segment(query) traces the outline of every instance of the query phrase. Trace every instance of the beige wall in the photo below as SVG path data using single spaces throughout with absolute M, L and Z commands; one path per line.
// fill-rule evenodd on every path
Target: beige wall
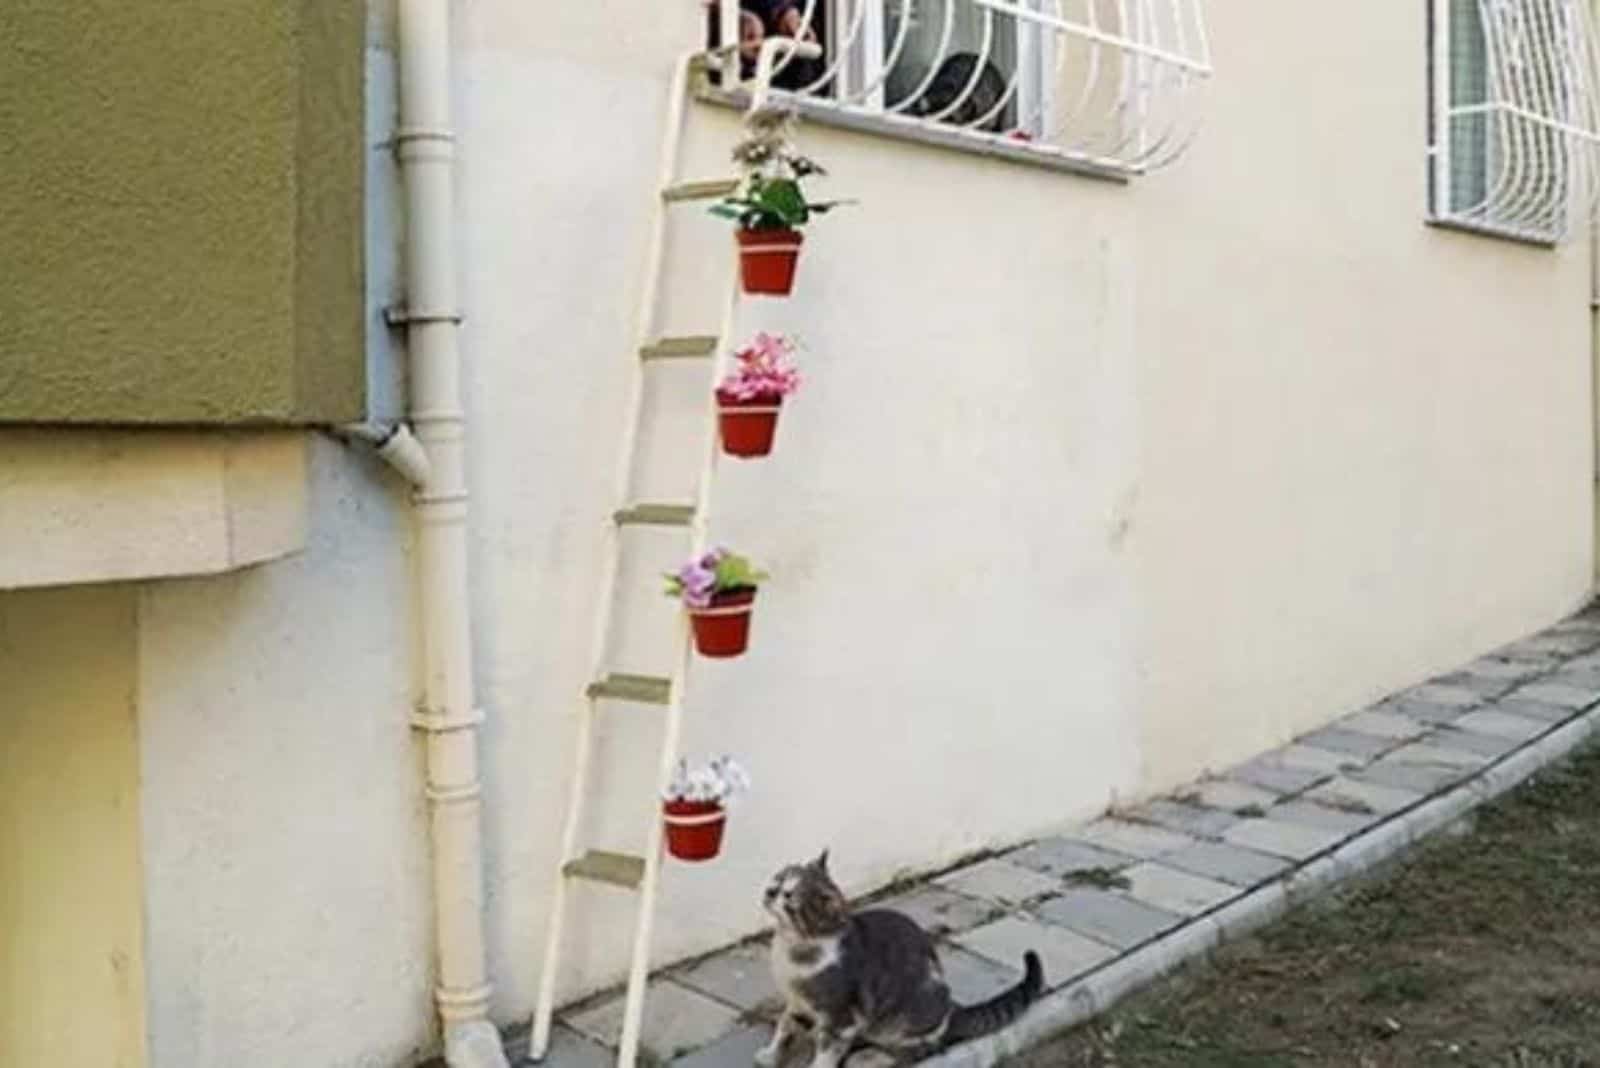
M 0 590 L 6 589 L 157 578 L 228 571 L 290 554 L 305 545 L 307 519 L 307 433 L 299 430 L 245 431 L 0 427 Z
M 1555 251 L 1425 227 L 1425 26 L 1423 5 L 1371 2 L 1309 11 L 1295 5 L 1209 4 L 1217 73 L 1203 134 L 1178 166 L 1128 189 L 1136 210 L 1140 481 L 1132 542 L 1140 568 L 1141 788 L 1157 788 L 1260 749 L 1555 619 L 1587 593 L 1591 578 L 1592 412 L 1589 363 L 1587 250 L 1582 243 Z
M 139 806 L 139 764 L 135 720 L 136 680 L 136 591 L 128 585 L 75 590 L 0 594 L 0 1064 L 60 1068 L 142 1068 L 146 1063 Z

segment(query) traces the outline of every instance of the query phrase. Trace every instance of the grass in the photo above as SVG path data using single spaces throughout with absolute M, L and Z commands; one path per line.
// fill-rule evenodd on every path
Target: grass
M 1011 1068 L 1300 1068 L 1309 1064 L 1359 1068 L 1581 1068 L 1600 1065 L 1600 747 L 1591 746 L 1478 812 L 1473 822 L 1412 854 L 1378 878 L 1293 914 L 1163 981 L 1109 1014 L 1017 1059 Z

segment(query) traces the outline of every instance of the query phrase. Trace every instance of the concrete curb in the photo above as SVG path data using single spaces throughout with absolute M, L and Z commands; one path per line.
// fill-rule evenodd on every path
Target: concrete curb
M 1015 1023 L 993 1034 L 959 1045 L 918 1063 L 929 1068 L 987 1068 L 1109 1010 L 1117 1001 L 1188 961 L 1277 918 L 1289 908 L 1320 895 L 1341 882 L 1373 868 L 1485 802 L 1499 796 L 1577 747 L 1600 729 L 1600 707 L 1593 706 L 1475 772 L 1472 777 L 1397 812 L 1383 822 L 1353 836 L 1240 897 L 1200 915 L 1047 995 Z

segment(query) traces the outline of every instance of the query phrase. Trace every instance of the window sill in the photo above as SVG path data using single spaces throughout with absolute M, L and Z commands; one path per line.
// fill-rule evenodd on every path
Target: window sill
M 794 107 L 805 120 L 816 124 L 868 134 L 1101 180 L 1126 184 L 1133 172 L 1127 166 L 1068 155 L 1060 150 L 964 132 L 919 120 L 857 108 L 835 105 L 830 102 L 798 98 L 774 92 L 772 99 Z M 704 85 L 696 89 L 696 98 L 707 103 L 742 110 L 750 105 L 750 93 L 740 90 L 727 91 Z
M 1559 240 L 1553 236 L 1541 236 L 1531 232 L 1508 227 L 1499 227 L 1492 224 L 1467 221 L 1429 215 L 1424 218 L 1426 225 L 1438 229 L 1454 231 L 1475 236 L 1500 240 L 1535 248 L 1550 250 L 1559 246 Z

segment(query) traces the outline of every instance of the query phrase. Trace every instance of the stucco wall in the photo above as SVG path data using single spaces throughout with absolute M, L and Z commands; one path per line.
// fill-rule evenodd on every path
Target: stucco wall
M 1182 164 L 1129 190 L 1137 205 L 1137 325 L 1141 474 L 1132 542 L 1140 566 L 1142 783 L 1158 787 L 1258 750 L 1551 621 L 1577 604 L 1591 583 L 1592 402 L 1590 389 L 1587 250 L 1582 242 L 1554 251 L 1425 227 L 1425 27 L 1423 5 L 1369 4 L 1308 12 L 1289 5 L 1209 5 L 1218 72 L 1204 133 Z
M 785 327 L 804 337 L 809 383 L 783 417 L 778 451 L 766 462 L 722 467 L 713 536 L 752 553 L 776 575 L 761 599 L 750 656 L 724 665 L 695 664 L 685 751 L 734 751 L 759 784 L 735 819 L 728 858 L 713 868 L 669 870 L 658 932 L 663 957 L 705 948 L 760 926 L 755 890 L 775 866 L 832 844 L 837 871 L 858 888 L 1095 810 L 1134 782 L 1133 734 L 1123 728 L 1131 697 L 1131 571 L 1119 554 L 1119 511 L 1135 473 L 1128 198 L 1122 188 L 815 129 L 807 145 L 834 170 L 830 192 L 860 195 L 864 204 L 815 225 L 793 302 L 750 302 L 741 327 Z M 470 358 L 484 693 L 492 784 L 497 973 L 507 1004 L 530 1003 L 589 630 L 598 550 L 632 349 L 632 310 L 673 43 L 623 69 L 549 53 L 571 47 L 538 18 L 480 6 L 465 21 L 463 143 L 499 146 L 464 166 L 463 202 L 471 213 L 491 212 L 507 188 L 541 208 L 468 223 L 465 284 L 477 310 L 464 330 L 467 352 L 518 354 L 505 360 Z M 637 849 L 651 808 L 652 714 L 623 707 L 606 713 L 591 842 Z M 731 260 L 729 228 L 696 205 L 680 209 L 670 235 L 675 270 L 662 320 L 667 332 L 713 332 Z M 683 414 L 697 412 L 705 369 L 670 368 L 654 376 L 636 494 L 643 499 L 684 499 L 700 455 L 681 434 Z M 629 576 L 616 662 L 626 670 L 663 670 L 673 616 L 656 574 L 674 563 L 674 535 L 636 534 L 647 555 Z M 583 893 L 569 993 L 613 979 L 626 950 L 628 899 Z M 731 115 L 698 110 L 684 175 L 725 174 Z M 601 4 L 590 32 L 598 43 L 612 14 Z
M 138 654 L 151 1064 L 165 1066 L 314 1064 L 328 1068 L 388 1068 L 421 1053 L 432 1031 L 428 875 L 419 754 L 409 726 L 414 639 L 410 546 L 402 485 L 377 463 L 323 440 L 312 451 L 312 521 L 307 550 L 295 558 L 234 575 L 143 585 Z
M 137 731 L 135 720 L 136 660 L 135 593 L 128 585 L 75 590 L 0 593 L 0 934 L 0 1064 L 143 1068 L 146 1061 Z
M 0 9 L 1 134 L 10 148 L 0 184 L 0 422 L 289 423 L 350 420 L 361 416 L 364 390 L 362 347 L 362 4 L 354 0 L 208 0 L 178 4 L 129 4 L 115 0 L 16 0 Z

